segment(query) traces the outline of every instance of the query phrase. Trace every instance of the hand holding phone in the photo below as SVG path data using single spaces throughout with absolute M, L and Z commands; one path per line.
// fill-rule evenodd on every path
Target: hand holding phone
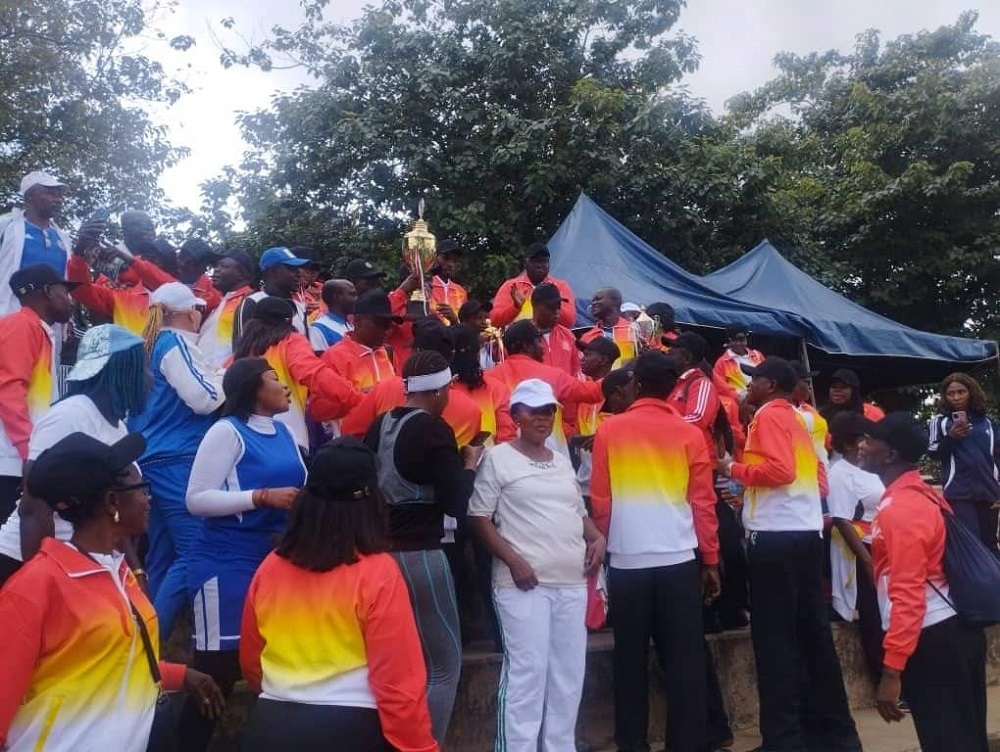
M 488 431 L 479 431 L 473 438 L 469 443 L 470 446 L 483 446 L 492 434 Z

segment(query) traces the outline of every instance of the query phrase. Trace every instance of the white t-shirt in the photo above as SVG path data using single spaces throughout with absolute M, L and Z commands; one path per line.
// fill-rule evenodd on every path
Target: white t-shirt
M 576 586 L 585 584 L 584 565 L 586 546 L 583 536 L 583 518 L 588 515 L 570 461 L 555 451 L 551 462 L 534 462 L 509 444 L 502 444 L 487 451 L 478 469 L 474 490 L 467 514 L 492 519 L 501 537 L 531 565 L 540 584 L 548 586 Z M 499 558 L 494 558 L 493 581 L 496 587 L 515 587 L 509 569 Z
M 841 458 L 833 462 L 828 475 L 829 490 L 827 501 L 830 516 L 837 519 L 854 520 L 859 501 L 863 508 L 862 521 L 870 523 L 874 518 L 875 512 L 885 488 L 877 476 L 862 469 Z M 857 573 L 856 558 L 837 529 L 832 529 L 831 534 L 831 597 L 833 609 L 847 621 L 854 621 L 857 601 Z M 870 543 L 870 533 L 863 536 L 863 541 Z
M 72 433 L 83 432 L 106 444 L 113 444 L 127 435 L 127 429 L 122 421 L 113 426 L 103 416 L 89 397 L 77 395 L 65 399 L 53 405 L 34 426 L 29 442 L 28 460 L 34 461 L 41 453 Z M 22 561 L 19 510 L 16 509 L 0 529 L 0 554 Z M 55 539 L 69 542 L 73 531 L 72 525 L 54 513 Z

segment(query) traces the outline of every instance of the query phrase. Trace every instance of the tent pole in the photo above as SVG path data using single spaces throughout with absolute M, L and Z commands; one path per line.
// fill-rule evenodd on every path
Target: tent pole
M 812 369 L 810 364 L 807 343 L 804 337 L 800 341 L 800 360 L 803 365 L 806 372 L 811 373 Z M 815 390 L 812 388 L 813 397 L 814 404 L 816 400 L 815 395 Z M 810 386 L 813 386 L 813 380 L 811 375 L 809 379 Z

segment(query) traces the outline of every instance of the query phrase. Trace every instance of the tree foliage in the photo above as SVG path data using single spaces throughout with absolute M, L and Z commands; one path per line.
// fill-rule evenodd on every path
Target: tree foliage
M 851 54 L 780 55 L 776 61 L 781 74 L 756 92 L 738 97 L 730 103 L 735 125 L 748 129 L 760 158 L 778 160 L 781 166 L 770 191 L 791 201 L 800 246 L 811 251 L 812 264 L 834 271 L 846 292 L 890 316 L 920 328 L 941 332 L 999 331 L 1000 315 L 994 291 L 1000 279 L 1000 213 L 1000 44 L 975 32 L 976 14 L 966 12 L 954 25 L 910 35 L 883 44 L 875 30 L 860 35 Z M 790 114 L 774 117 L 775 108 Z
M 147 208 L 163 197 L 156 184 L 161 171 L 184 154 L 170 145 L 164 126 L 156 124 L 148 112 L 150 104 L 171 104 L 186 90 L 144 51 L 156 43 L 183 51 L 195 41 L 186 35 L 170 39 L 150 29 L 150 19 L 171 10 L 170 3 L 146 4 L 139 0 L 26 0 L 0 3 L 0 193 L 6 205 L 15 204 L 20 177 L 30 170 L 51 169 L 71 186 L 65 211 L 81 217 L 98 206 Z

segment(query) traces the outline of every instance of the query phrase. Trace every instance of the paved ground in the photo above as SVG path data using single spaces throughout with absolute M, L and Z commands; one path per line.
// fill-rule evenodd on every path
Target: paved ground
M 912 722 L 909 718 L 897 724 L 886 724 L 874 709 L 858 710 L 853 713 L 866 752 L 919 752 L 919 746 Z M 1000 686 L 988 687 L 988 728 L 991 735 L 992 749 L 1000 751 Z M 746 752 L 759 745 L 760 739 L 757 729 L 749 729 L 738 733 L 733 748 L 734 752 Z

